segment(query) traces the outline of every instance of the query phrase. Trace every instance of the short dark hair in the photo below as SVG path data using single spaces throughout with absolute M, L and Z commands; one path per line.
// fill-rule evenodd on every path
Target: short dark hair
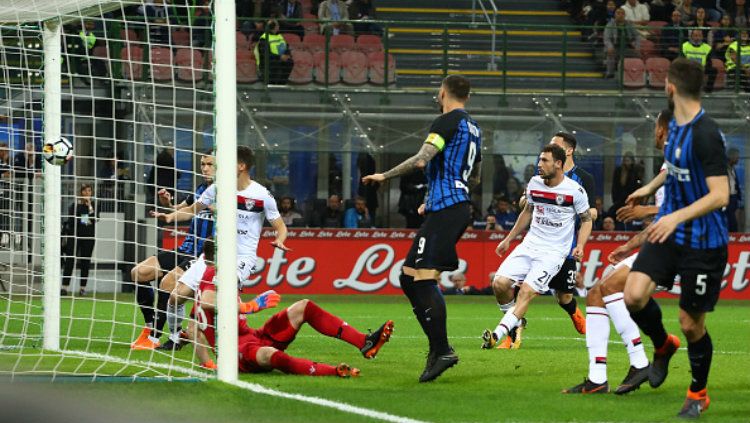
M 254 163 L 254 154 L 251 148 L 247 146 L 237 146 L 237 163 L 240 164 L 240 163 L 245 164 L 248 170 L 253 167 Z
M 547 152 L 551 153 L 554 161 L 561 161 L 563 166 L 566 161 L 566 157 L 565 150 L 561 147 L 556 144 L 548 144 L 542 149 L 542 153 L 547 153 Z
M 554 137 L 558 137 L 562 138 L 565 143 L 571 148 L 575 151 L 577 146 L 577 141 L 574 135 L 571 134 L 563 131 L 560 131 L 555 133 Z
M 704 78 L 704 69 L 699 63 L 685 58 L 678 58 L 673 61 L 668 70 L 668 77 L 669 83 L 674 84 L 679 95 L 695 100 L 699 100 L 701 95 L 701 90 Z
M 445 88 L 449 95 L 457 100 L 461 101 L 465 101 L 469 98 L 470 89 L 471 89 L 469 80 L 463 76 L 459 75 L 449 75 L 443 79 L 442 84 Z
M 496 203 L 505 202 L 510 204 L 511 202 L 508 197 L 503 195 L 498 198 L 497 199 Z
M 669 123 L 673 117 L 673 112 L 669 109 L 663 109 L 658 116 L 657 121 L 657 125 L 660 127 L 664 128 L 668 127 Z
M 213 148 L 206 149 L 202 154 L 202 156 L 211 156 L 215 155 L 215 148 L 211 147 Z

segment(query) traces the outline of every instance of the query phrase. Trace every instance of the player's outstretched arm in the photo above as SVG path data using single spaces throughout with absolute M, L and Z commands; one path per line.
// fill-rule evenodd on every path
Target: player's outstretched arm
M 654 206 L 626 205 L 617 210 L 616 217 L 617 220 L 626 223 L 635 220 L 641 220 L 649 217 L 654 216 L 658 213 L 660 207 Z
M 239 302 L 238 307 L 238 311 L 243 314 L 253 314 L 265 309 L 276 307 L 281 300 L 281 296 L 273 290 L 268 290 L 258 295 L 252 300 L 248 302 Z
M 632 205 L 636 205 L 640 204 L 643 200 L 654 194 L 664 183 L 666 181 L 667 173 L 666 171 L 662 171 L 649 182 L 649 183 L 638 189 L 629 195 L 626 200 L 626 204 Z
M 193 216 L 201 210 L 207 207 L 207 206 L 199 202 L 195 202 L 192 206 L 184 207 L 171 213 L 162 213 L 154 211 L 151 212 L 151 216 L 169 223 L 187 221 L 193 218 Z
M 285 246 L 284 243 L 287 237 L 287 228 L 282 218 L 277 218 L 270 222 L 272 226 L 276 232 L 276 237 L 274 241 L 272 241 L 272 245 L 275 247 L 285 251 L 291 251 L 291 249 Z
M 385 182 L 383 181 L 390 179 L 411 173 L 416 170 L 425 168 L 428 162 L 434 158 L 439 152 L 438 148 L 432 144 L 425 142 L 417 154 L 407 159 L 395 167 L 383 173 L 379 173 L 363 177 L 361 181 L 365 184 Z
M 727 205 L 729 201 L 729 188 L 728 177 L 724 175 L 706 177 L 705 179 L 709 192 L 697 201 L 668 215 L 662 217 L 654 224 L 647 228 L 649 232 L 648 241 L 654 243 L 661 243 L 667 240 L 671 235 L 679 224 L 695 219 Z
M 573 250 L 572 254 L 576 260 L 581 261 L 583 257 L 584 253 L 584 249 L 585 245 L 589 238 L 593 227 L 593 222 L 592 217 L 589 210 L 587 210 L 579 214 L 581 222 L 581 227 L 579 228 L 577 242 L 578 242 L 576 246 Z
M 640 232 L 629 240 L 624 244 L 618 247 L 609 254 L 608 259 L 612 264 L 616 264 L 623 260 L 632 254 L 632 251 L 644 244 L 647 238 L 648 233 L 647 230 L 649 228 L 646 228 Z

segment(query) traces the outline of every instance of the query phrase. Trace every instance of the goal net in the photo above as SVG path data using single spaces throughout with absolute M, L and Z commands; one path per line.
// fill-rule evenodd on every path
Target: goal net
M 212 373 L 201 368 L 192 346 L 180 350 L 132 349 L 146 324 L 163 324 L 157 304 L 159 277 L 148 274 L 167 273 L 184 257 L 199 254 L 200 238 L 176 260 L 173 252 L 188 235 L 192 222 L 163 225 L 149 215 L 152 210 L 171 211 L 174 204 L 192 200 L 195 190 L 215 170 L 200 167 L 201 157 L 223 149 L 214 140 L 225 139 L 224 174 L 231 176 L 229 197 L 219 190 L 219 206 L 234 194 L 234 123 L 217 124 L 222 107 L 233 115 L 234 101 L 219 105 L 219 90 L 234 98 L 234 57 L 214 49 L 220 40 L 213 13 L 224 0 L 119 0 L 11 0 L 0 7 L 0 286 L 0 375 L 15 377 L 23 375 L 106 377 L 209 377 Z M 64 138 L 73 144 L 73 159 L 62 166 L 47 165 L 41 154 L 43 144 Z M 191 301 L 180 326 L 180 308 L 169 310 L 170 321 L 152 333 L 163 344 L 189 326 Z M 230 69 L 231 84 L 220 88 L 216 71 L 221 53 Z M 133 284 L 134 267 L 158 256 L 160 265 L 140 273 L 141 284 Z M 149 323 L 137 302 L 151 301 L 149 313 L 157 316 Z M 226 248 L 234 249 L 230 222 L 220 225 L 231 231 Z M 231 35 L 230 50 L 234 47 L 235 26 L 223 31 Z M 171 204 L 158 194 L 162 189 L 171 194 Z M 224 255 L 220 246 L 218 255 L 232 261 L 232 251 Z M 234 24 L 234 17 L 220 23 L 223 27 Z

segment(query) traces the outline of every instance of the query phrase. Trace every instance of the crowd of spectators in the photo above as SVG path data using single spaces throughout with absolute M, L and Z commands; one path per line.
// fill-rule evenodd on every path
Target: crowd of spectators
M 711 92 L 717 71 L 714 67 L 711 59 L 718 59 L 726 71 L 728 78 L 734 78 L 738 70 L 740 86 L 746 91 L 750 91 L 750 39 L 747 32 L 750 6 L 745 0 L 561 0 L 561 7 L 569 12 L 574 22 L 583 25 L 582 37 L 598 46 L 603 46 L 603 59 L 606 69 L 605 77 L 614 77 L 617 65 L 623 57 L 662 57 L 672 60 L 680 55 L 701 62 L 706 70 L 707 78 L 706 90 Z M 699 31 L 690 31 L 690 28 L 699 28 Z

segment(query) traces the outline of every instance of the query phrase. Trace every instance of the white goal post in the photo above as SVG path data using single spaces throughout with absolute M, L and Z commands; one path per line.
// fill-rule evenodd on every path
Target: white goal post
M 11 0 L 0 6 L 0 56 L 3 76 L 0 80 L 0 135 L 7 136 L 8 165 L 0 170 L 9 182 L 2 187 L 13 207 L 19 197 L 21 210 L 8 207 L 0 211 L 9 224 L 0 228 L 0 237 L 9 236 L 10 243 L 1 248 L 3 287 L 0 296 L 0 375 L 48 374 L 94 377 L 189 376 L 210 377 L 211 373 L 199 367 L 194 353 L 133 352 L 127 339 L 142 326 L 133 295 L 122 294 L 120 276 L 98 276 L 118 273 L 124 254 L 131 254 L 131 265 L 161 250 L 155 245 L 164 228 L 148 217 L 149 191 L 143 177 L 149 170 L 157 177 L 161 168 L 155 151 L 169 148 L 174 159 L 173 180 L 189 180 L 190 188 L 175 187 L 175 192 L 191 192 L 201 172 L 179 169 L 180 160 L 191 164 L 210 148 L 215 153 L 217 196 L 215 219 L 218 275 L 217 300 L 217 377 L 224 382 L 237 381 L 237 328 L 236 233 L 237 142 L 236 21 L 234 0 L 188 0 L 173 2 L 160 13 L 169 15 L 181 6 L 184 13 L 177 22 L 165 15 L 149 16 L 152 0 Z M 109 218 L 96 211 L 97 233 L 94 255 L 95 291 L 62 299 L 61 230 L 63 220 L 71 218 L 75 227 L 79 215 L 67 216 L 68 204 L 79 205 L 78 189 L 91 182 L 97 195 L 106 184 L 113 198 L 93 196 L 95 203 L 112 202 Z M 34 183 L 34 169 L 21 170 L 12 160 L 24 155 L 19 139 L 32 144 L 35 136 L 48 143 L 69 136 L 76 150 L 73 160 L 62 167 L 43 163 L 43 185 Z M 99 174 L 100 151 L 111 151 L 113 176 Z M 135 231 L 130 253 L 120 244 Z M 19 191 L 21 186 L 41 201 L 30 201 Z M 118 210 L 128 207 L 133 210 L 126 219 Z M 89 126 L 90 134 L 77 134 L 78 128 Z M 34 130 L 36 121 L 43 121 L 43 130 Z M 128 13 L 141 13 L 140 19 L 130 19 Z M 114 253 L 111 263 L 100 258 Z M 123 116 L 123 104 L 133 112 Z M 29 220 L 27 228 L 23 214 L 28 212 Z M 82 319 L 81 310 L 91 317 Z M 77 114 L 88 105 L 91 110 Z

